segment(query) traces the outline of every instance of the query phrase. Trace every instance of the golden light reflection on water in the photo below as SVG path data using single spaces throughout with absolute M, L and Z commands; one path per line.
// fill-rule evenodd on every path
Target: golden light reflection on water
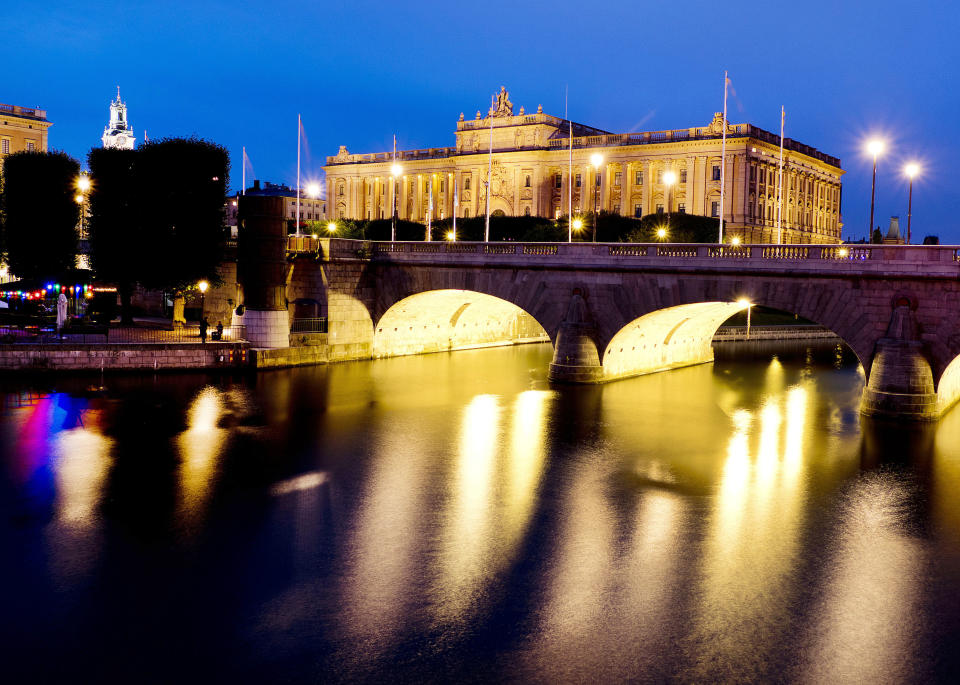
M 199 524 L 213 482 L 218 460 L 224 447 L 230 431 L 224 428 L 219 428 L 218 423 L 225 408 L 223 394 L 218 388 L 207 385 L 193 399 L 187 411 L 187 429 L 175 438 L 181 459 L 179 496 L 181 509 L 192 526 Z
M 506 542 L 508 549 L 512 549 L 520 540 L 526 530 L 536 498 L 546 452 L 546 417 L 549 399 L 555 394 L 548 391 L 530 390 L 518 394 L 513 405 L 510 448 L 507 458 L 508 462 L 503 494 L 505 531 L 508 536 Z
M 809 643 L 801 679 L 805 682 L 855 682 L 859 683 L 910 682 L 916 676 L 910 659 L 919 645 L 921 614 L 918 610 L 919 592 L 918 578 L 922 577 L 924 558 L 921 540 L 909 535 L 903 528 L 908 509 L 909 493 L 895 477 L 874 473 L 855 485 L 842 512 L 841 527 L 831 546 L 832 564 L 825 575 L 823 592 L 809 631 Z
M 791 578 L 800 543 L 804 514 L 804 441 L 809 387 L 803 383 L 784 389 L 783 367 L 774 359 L 765 375 L 764 400 L 756 413 L 742 407 L 732 415 L 732 432 L 708 524 L 700 580 L 700 598 L 691 638 L 697 649 L 690 678 L 709 678 L 718 658 L 732 659 L 744 665 L 743 677 L 748 677 L 752 665 L 764 658 L 755 645 L 769 643 L 771 634 L 783 629 L 789 620 L 789 607 L 794 586 Z

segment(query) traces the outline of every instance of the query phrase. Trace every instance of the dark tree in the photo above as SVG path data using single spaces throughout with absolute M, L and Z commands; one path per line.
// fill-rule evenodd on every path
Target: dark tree
M 923 238 L 922 245 L 939 245 L 940 243 L 939 237 L 936 235 L 928 235 Z
M 91 172 L 92 190 L 90 197 L 89 233 L 91 264 L 98 277 L 117 286 L 121 301 L 121 319 L 123 323 L 132 323 L 131 294 L 143 270 L 143 261 L 150 258 L 149 246 L 145 244 L 138 224 L 140 213 L 135 203 L 137 196 L 134 169 L 137 151 L 131 150 L 92 148 L 88 156 L 88 164 Z
M 76 184 L 80 169 L 79 162 L 62 152 L 25 151 L 7 155 L 3 161 L 3 186 L 2 203 L 4 252 L 11 272 L 23 279 L 57 279 L 75 270 L 78 241 L 77 226 L 80 208 L 75 200 Z
M 217 269 L 222 257 L 225 239 L 224 205 L 229 169 L 229 157 L 226 149 L 215 143 L 195 138 L 170 138 L 142 145 L 137 151 L 134 170 L 137 191 L 136 202 L 144 246 L 140 283 L 148 287 L 183 292 L 204 279 L 216 285 L 220 280 Z

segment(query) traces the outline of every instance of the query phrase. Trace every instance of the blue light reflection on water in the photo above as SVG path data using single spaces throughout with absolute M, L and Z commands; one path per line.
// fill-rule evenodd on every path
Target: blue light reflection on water
M 86 398 L 67 381 L 32 405 L 9 406 L 2 418 L 4 514 L 0 534 L 8 559 L 2 637 L 21 656 L 5 668 L 21 675 L 33 661 L 38 675 L 163 682 L 178 674 L 240 680 L 516 679 L 543 682 L 635 679 L 824 681 L 944 678 L 957 666 L 944 648 L 957 628 L 960 558 L 960 414 L 953 412 L 937 427 L 908 430 L 860 423 L 855 404 L 864 380 L 854 365 L 809 357 L 719 362 L 592 388 L 551 387 L 544 379 L 549 346 L 527 346 L 275 372 L 249 380 L 188 377 L 111 380 L 107 394 Z

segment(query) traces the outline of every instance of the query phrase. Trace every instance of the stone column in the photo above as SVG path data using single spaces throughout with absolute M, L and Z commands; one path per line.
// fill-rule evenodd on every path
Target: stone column
M 886 336 L 877 342 L 867 386 L 864 390 L 860 411 L 865 415 L 905 421 L 924 421 L 938 418 L 936 393 L 930 364 L 924 352 L 924 345 L 919 339 L 919 330 L 913 309 L 915 305 L 902 298 L 896 304 Z
M 273 348 L 285 348 L 289 346 L 289 321 L 286 297 L 286 236 L 283 198 L 244 195 L 239 198 L 238 217 L 238 279 L 243 289 L 245 310 L 242 320 L 247 338 L 254 347 Z
M 595 340 L 595 327 L 586 302 L 579 289 L 575 289 L 572 296 L 565 319 L 558 331 L 553 359 L 549 367 L 548 378 L 554 382 L 589 384 L 602 382 L 603 373 Z

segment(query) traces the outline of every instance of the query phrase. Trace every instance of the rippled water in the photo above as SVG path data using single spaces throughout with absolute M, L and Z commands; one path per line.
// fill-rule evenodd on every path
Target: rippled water
M 854 362 L 831 351 L 725 361 L 593 387 L 552 387 L 545 381 L 550 346 L 534 345 L 270 372 L 253 378 L 159 377 L 99 379 L 65 379 L 48 388 L 8 381 L 0 429 L 0 542 L 3 554 L 0 673 L 16 682 L 184 682 L 493 681 L 542 682 L 689 681 L 913 682 L 954 679 L 958 667 L 955 640 L 960 628 L 960 410 L 933 427 L 911 429 L 864 422 L 856 411 L 864 378 Z

